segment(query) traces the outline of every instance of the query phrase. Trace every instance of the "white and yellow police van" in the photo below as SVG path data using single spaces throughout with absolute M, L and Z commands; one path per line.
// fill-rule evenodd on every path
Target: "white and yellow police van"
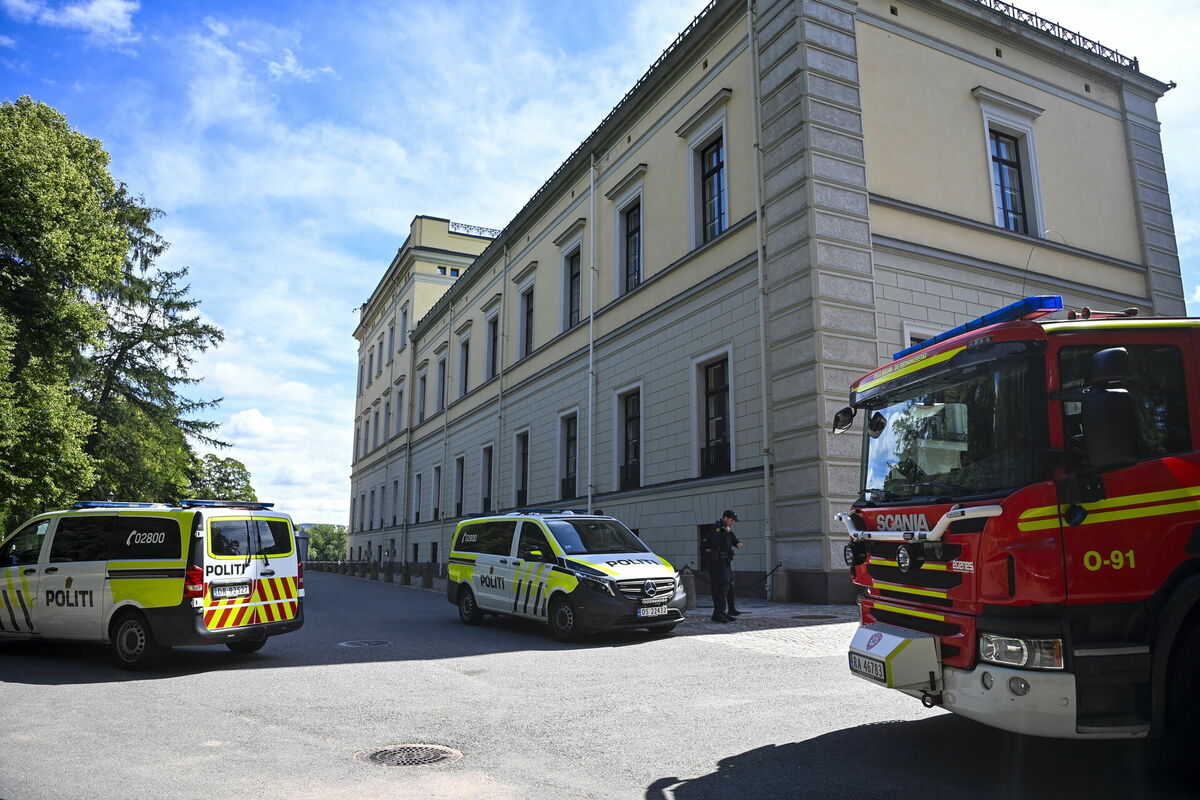
M 652 552 L 639 537 L 613 517 L 565 511 L 522 511 L 463 520 L 456 528 L 448 564 L 447 599 L 458 607 L 460 619 L 468 625 L 478 624 L 485 614 L 504 614 L 547 622 L 557 640 L 573 642 L 587 633 L 606 629 L 645 628 L 654 633 L 667 634 L 682 621 L 686 598 L 678 574 L 666 560 Z
M 272 511 L 272 504 L 188 499 L 175 506 L 145 503 L 79 502 L 69 510 L 40 514 L 0 541 L 0 638 L 106 641 L 117 663 L 132 670 L 152 667 L 171 645 L 224 644 L 235 653 L 250 653 L 262 648 L 268 637 L 297 630 L 303 625 L 303 569 L 296 550 L 292 520 L 285 514 Z

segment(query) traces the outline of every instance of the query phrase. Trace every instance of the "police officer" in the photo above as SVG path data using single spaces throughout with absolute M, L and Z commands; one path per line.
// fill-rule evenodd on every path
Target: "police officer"
M 716 522 L 705 541 L 705 548 L 714 608 L 712 622 L 728 623 L 741 613 L 734 607 L 734 589 L 732 577 L 732 564 L 735 549 L 741 549 L 743 546 L 734 533 L 733 528 L 738 519 L 737 515 L 732 509 L 723 511 L 721 519 Z

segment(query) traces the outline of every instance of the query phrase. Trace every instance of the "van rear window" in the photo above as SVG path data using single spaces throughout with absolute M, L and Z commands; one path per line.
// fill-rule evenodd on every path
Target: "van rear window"
M 291 538 L 287 523 L 281 520 L 212 520 L 210 524 L 210 550 L 214 555 L 232 557 L 263 554 L 268 556 L 277 555 L 286 555 L 292 551 Z
M 131 516 L 118 516 L 114 522 L 109 552 L 109 557 L 114 560 L 159 559 L 178 559 L 182 557 L 180 528 L 177 521 L 171 518 Z

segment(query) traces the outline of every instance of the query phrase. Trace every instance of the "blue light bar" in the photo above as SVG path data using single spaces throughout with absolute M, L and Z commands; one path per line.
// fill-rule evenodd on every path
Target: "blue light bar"
M 97 501 L 78 501 L 72 504 L 72 508 L 79 509 L 110 508 L 169 508 L 168 505 L 159 503 L 139 502 Z
M 238 501 L 218 500 L 196 499 L 186 499 L 179 502 L 180 507 L 187 508 L 199 507 L 206 508 L 235 508 L 258 509 L 269 509 L 274 507 L 275 503 L 270 503 L 254 501 Z
M 944 341 L 968 332 L 1004 322 L 1035 318 L 1064 309 L 1062 296 L 1032 296 L 1021 300 L 940 334 L 903 350 L 894 353 L 893 359 L 898 360 Z

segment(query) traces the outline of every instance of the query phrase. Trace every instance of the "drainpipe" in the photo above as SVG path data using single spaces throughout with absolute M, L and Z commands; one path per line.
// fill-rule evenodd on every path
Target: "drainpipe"
M 589 196 L 590 207 L 588 231 L 590 254 L 589 283 L 589 356 L 588 383 L 588 459 L 587 482 L 587 513 L 593 513 L 594 412 L 596 385 L 594 323 L 595 313 L 596 243 L 596 217 L 595 194 L 596 161 L 594 151 L 590 157 L 590 166 L 589 177 L 590 181 Z
M 409 362 L 406 380 L 408 397 L 405 408 L 405 418 L 407 422 L 405 436 L 405 461 L 403 490 L 404 497 L 401 539 L 402 557 L 402 565 L 406 562 L 408 554 L 408 538 L 411 507 L 412 447 L 414 423 L 412 410 L 415 406 L 414 399 L 415 388 L 418 384 L 415 374 L 415 364 L 416 346 L 415 337 L 411 337 L 409 331 L 405 329 L 404 333 Z M 415 291 L 413 296 L 414 304 L 411 312 L 415 317 Z
M 449 302 L 449 320 L 447 334 L 446 367 L 442 390 L 443 418 L 442 434 L 443 444 L 443 453 L 439 479 L 436 488 L 438 496 L 434 498 L 434 504 L 439 510 L 439 534 L 438 538 L 440 555 L 445 555 L 446 551 L 442 548 L 445 529 L 445 510 L 441 504 L 441 497 L 444 493 L 445 469 L 448 453 L 448 435 L 449 403 L 448 398 L 451 394 L 450 378 L 451 372 L 450 368 L 453 353 L 452 340 L 454 333 L 454 306 L 452 297 Z
M 756 254 L 758 289 L 759 345 L 761 397 L 761 427 L 763 462 L 763 514 L 766 545 L 766 567 L 769 571 L 776 565 L 776 542 L 772 517 L 773 504 L 771 406 L 770 375 L 768 365 L 767 328 L 766 309 L 768 292 L 765 273 L 764 242 L 764 171 L 761 144 L 762 130 L 758 65 L 758 50 L 754 19 L 754 0 L 747 0 L 747 21 L 749 42 L 753 131 L 754 139 L 753 147 L 755 176 Z M 766 589 L 768 599 L 774 599 L 775 580 L 773 574 L 768 579 Z
M 499 461 L 499 447 L 503 439 L 505 418 L 504 393 L 505 362 L 504 355 L 507 344 L 506 325 L 506 314 L 507 286 L 509 267 L 509 254 L 507 244 L 503 248 L 501 295 L 500 308 L 498 322 L 498 340 L 495 366 L 498 377 L 498 402 L 496 451 L 497 455 L 493 460 L 493 476 L 496 471 L 496 465 Z M 513 474 L 514 494 L 515 500 L 515 474 Z

